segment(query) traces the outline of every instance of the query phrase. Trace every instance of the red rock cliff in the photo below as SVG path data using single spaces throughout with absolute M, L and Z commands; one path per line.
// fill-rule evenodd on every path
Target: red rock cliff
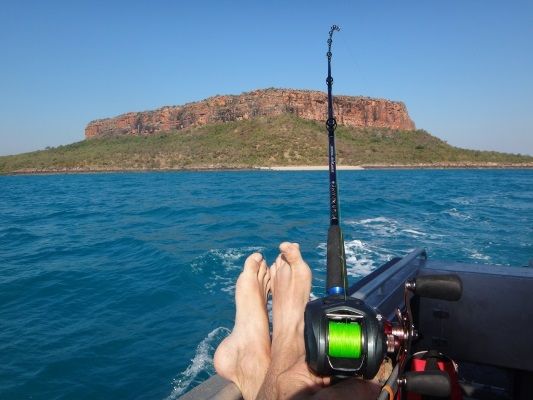
M 291 113 L 305 119 L 325 121 L 327 111 L 327 97 L 325 93 L 314 91 L 279 89 L 268 89 L 249 92 L 238 95 L 215 96 L 202 101 L 186 104 L 182 106 L 168 106 L 152 111 L 126 113 L 113 118 L 96 120 L 89 123 L 85 130 L 85 138 L 119 135 L 146 135 L 214 123 L 248 119 L 261 116 L 270 116 Z M 334 96 L 335 116 L 339 124 L 358 127 L 380 127 L 403 130 L 412 130 L 416 127 L 409 117 L 405 104 L 398 102 L 364 97 Z

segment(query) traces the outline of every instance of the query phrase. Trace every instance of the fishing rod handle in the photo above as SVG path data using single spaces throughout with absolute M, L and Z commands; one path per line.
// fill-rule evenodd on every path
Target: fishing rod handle
M 339 225 L 331 225 L 328 231 L 327 250 L 327 278 L 326 287 L 328 295 L 344 295 L 347 289 L 346 272 L 345 256 L 344 241 L 342 231 Z
M 401 381 L 407 391 L 419 394 L 425 396 L 430 396 L 442 398 L 449 398 L 451 391 L 451 382 L 448 374 L 444 371 L 426 371 L 420 372 L 410 371 L 405 373 L 404 377 Z
M 457 301 L 461 298 L 463 289 L 462 286 L 462 280 L 455 274 L 440 274 L 438 275 L 426 275 L 418 276 L 413 280 L 406 284 L 407 288 L 413 292 L 413 293 L 422 297 L 438 299 L 450 301 Z

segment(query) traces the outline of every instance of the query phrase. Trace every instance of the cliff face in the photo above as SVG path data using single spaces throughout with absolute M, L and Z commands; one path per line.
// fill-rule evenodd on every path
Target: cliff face
M 327 110 L 327 97 L 325 93 L 314 91 L 275 89 L 267 89 L 249 92 L 238 95 L 217 96 L 201 101 L 180 106 L 168 106 L 152 111 L 126 113 L 113 118 L 101 119 L 90 122 L 85 129 L 85 138 L 122 135 L 149 135 L 174 130 L 178 130 L 193 126 L 247 119 L 263 116 L 274 116 L 286 113 L 291 113 L 305 119 L 325 122 Z M 380 99 L 346 96 L 334 96 L 335 116 L 339 124 L 358 127 L 377 127 L 404 130 L 414 130 L 415 126 L 403 103 Z

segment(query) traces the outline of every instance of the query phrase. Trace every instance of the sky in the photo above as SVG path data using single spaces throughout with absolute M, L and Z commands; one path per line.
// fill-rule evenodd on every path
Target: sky
M 201 0 L 101 1 L 97 0 L 55 1 L 0 0 L 0 155 L 14 154 L 83 140 L 85 127 L 89 121 L 128 112 L 153 109 L 166 105 L 178 105 L 219 94 L 235 94 L 268 87 L 326 90 L 327 60 L 327 35 L 331 24 L 338 24 L 342 31 L 335 34 L 333 48 L 334 94 L 371 96 L 404 102 L 417 126 L 456 146 L 473 149 L 502 151 L 533 155 L 533 1 L 501 1 L 481 0 L 459 1 L 395 1 L 391 0 L 315 1 L 207 1 Z

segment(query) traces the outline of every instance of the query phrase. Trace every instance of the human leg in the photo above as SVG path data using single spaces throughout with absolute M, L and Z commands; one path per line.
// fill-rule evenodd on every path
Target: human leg
M 272 361 L 259 394 L 259 398 L 269 399 L 290 398 L 297 395 L 314 393 L 325 385 L 330 380 L 318 377 L 312 374 L 305 363 L 305 347 L 303 335 L 304 327 L 304 311 L 309 298 L 311 287 L 311 270 L 302 258 L 298 244 L 285 242 L 280 245 L 280 254 L 271 268 L 271 287 L 273 299 L 272 315 L 273 321 L 273 327 L 271 357 Z
M 245 260 L 244 268 L 237 281 L 235 294 L 236 304 L 236 313 L 235 324 L 231 334 L 218 347 L 214 356 L 214 363 L 217 373 L 223 377 L 234 382 L 239 388 L 245 400 L 256 398 L 270 363 L 271 346 L 270 341 L 268 318 L 266 303 L 270 287 L 270 272 L 261 254 L 254 253 Z

